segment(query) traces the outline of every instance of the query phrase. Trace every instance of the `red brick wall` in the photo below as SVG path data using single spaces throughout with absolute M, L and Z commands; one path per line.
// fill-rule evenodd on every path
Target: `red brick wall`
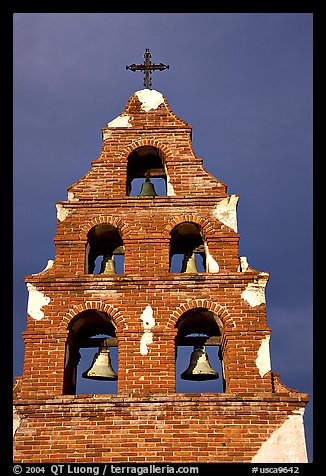
M 135 463 L 156 462 L 250 462 L 263 442 L 267 440 L 271 433 L 284 422 L 288 414 L 298 407 L 298 399 L 284 398 L 281 402 L 279 397 L 273 396 L 263 401 L 255 396 L 240 397 L 232 395 L 210 393 L 199 395 L 154 395 L 141 399 L 132 397 L 106 396 L 102 395 L 91 397 L 80 396 L 58 398 L 42 402 L 30 401 L 24 410 L 26 417 L 22 421 L 16 435 L 16 451 L 15 462 L 131 462 Z
M 25 399 L 29 394 L 33 399 L 36 385 L 39 396 L 62 395 L 65 345 L 68 333 L 67 327 L 71 319 L 87 309 L 104 310 L 110 317 L 114 308 L 118 313 L 119 319 L 113 315 L 119 347 L 119 371 L 123 377 L 119 381 L 119 391 L 130 393 L 142 389 L 147 392 L 175 391 L 175 339 L 177 317 L 188 309 L 200 307 L 213 311 L 223 322 L 222 344 L 223 360 L 227 361 L 226 385 L 228 390 L 233 391 L 251 392 L 255 390 L 263 392 L 271 390 L 270 375 L 261 378 L 256 363 L 257 353 L 262 340 L 271 331 L 266 327 L 265 310 L 264 304 L 253 308 L 241 298 L 241 293 L 253 278 L 251 273 L 244 273 L 210 276 L 206 273 L 202 273 L 203 280 L 198 281 L 183 275 L 182 277 L 172 274 L 164 279 L 158 277 L 150 279 L 144 277 L 132 278 L 99 276 L 95 279 L 89 276 L 78 279 L 58 278 L 56 283 L 52 277 L 47 284 L 44 277 L 42 283 L 35 277 L 29 280 L 36 284 L 37 289 L 50 298 L 50 303 L 43 307 L 46 316 L 39 321 L 30 318 L 24 337 L 26 346 L 24 375 L 28 375 L 28 379 L 23 379 L 22 390 Z M 156 323 L 153 329 L 154 341 L 147 356 L 142 356 L 139 351 L 143 329 L 140 317 L 147 305 L 151 305 Z M 140 384 L 139 377 L 145 374 L 145 381 Z M 128 374 L 122 374 L 128 368 Z M 199 299 L 193 299 L 195 294 Z
M 171 111 L 166 101 L 156 109 L 144 113 L 136 96 L 132 96 L 122 115 L 129 115 L 131 127 L 109 127 L 102 129 L 105 138 L 99 157 L 85 177 L 69 187 L 69 200 L 59 203 L 55 263 L 44 272 L 26 277 L 26 281 L 50 300 L 42 309 L 44 316 L 38 319 L 29 314 L 26 328 L 24 371 L 15 388 L 15 406 L 20 417 L 15 439 L 15 460 L 23 462 L 93 462 L 199 461 L 203 462 L 250 461 L 262 443 L 291 413 L 307 403 L 307 395 L 295 393 L 280 384 L 276 385 L 270 370 L 261 377 L 256 360 L 261 341 L 271 334 L 266 322 L 266 307 L 264 303 L 252 306 L 241 296 L 249 284 L 256 284 L 263 275 L 249 267 L 245 272 L 239 269 L 238 233 L 213 214 L 217 204 L 226 197 L 226 186 L 202 168 L 202 160 L 195 157 L 191 143 L 191 128 Z M 114 322 L 119 354 L 118 394 L 92 397 L 64 395 L 67 378 L 67 340 L 73 323 L 84 311 L 92 311 Z M 225 394 L 175 394 L 175 350 L 178 319 L 187 311 L 196 308 L 212 311 L 220 323 L 221 345 Z M 151 146 L 160 149 L 175 195 L 144 198 L 126 196 L 127 164 L 129 154 L 138 146 Z M 170 232 L 178 224 L 185 222 L 196 223 L 212 257 L 219 264 L 219 272 L 188 275 L 169 271 Z M 85 274 L 85 259 L 88 232 L 98 224 L 112 224 L 119 230 L 124 246 L 124 273 L 115 275 Z M 148 304 L 152 308 L 155 325 L 152 329 L 153 343 L 148 346 L 148 355 L 140 354 L 140 343 L 144 330 L 140 317 Z

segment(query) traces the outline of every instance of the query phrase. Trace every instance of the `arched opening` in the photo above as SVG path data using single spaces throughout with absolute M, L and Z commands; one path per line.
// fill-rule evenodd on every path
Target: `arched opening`
M 190 222 L 184 222 L 175 226 L 171 231 L 170 236 L 170 272 L 193 273 L 203 272 L 206 271 L 206 257 L 204 244 L 201 232 L 199 227 L 197 224 Z
M 205 308 L 195 308 L 187 311 L 179 318 L 175 326 L 178 330 L 176 337 L 175 347 L 176 351 L 176 392 L 225 392 L 225 384 L 222 363 L 222 355 L 220 350 L 222 322 L 215 313 Z
M 110 224 L 98 224 L 89 231 L 87 235 L 87 241 L 85 255 L 85 274 L 124 274 L 124 250 L 123 243 L 120 232 L 116 227 Z
M 164 155 L 160 149 L 152 146 L 142 146 L 133 150 L 128 157 L 127 172 L 126 194 L 129 196 L 138 196 L 142 193 L 144 181 L 146 179 L 150 181 L 156 194 L 160 196 L 167 194 L 167 179 L 164 161 Z
M 68 327 L 69 332 L 67 337 L 65 359 L 63 394 L 99 394 L 103 393 L 107 394 L 117 393 L 117 382 L 111 378 L 105 378 L 102 373 L 98 371 L 99 366 L 94 365 L 96 355 L 100 353 L 104 345 L 109 359 L 105 359 L 110 363 L 113 373 L 118 373 L 118 347 L 115 331 L 115 325 L 112 319 L 105 312 L 93 309 L 82 311 L 70 323 Z M 84 376 L 93 365 L 94 372 L 87 377 Z

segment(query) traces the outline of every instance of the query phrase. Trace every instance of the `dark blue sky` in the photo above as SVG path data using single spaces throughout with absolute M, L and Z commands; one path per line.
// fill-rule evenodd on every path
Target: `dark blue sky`
M 126 71 L 125 65 L 142 62 L 145 48 L 150 48 L 153 62 L 170 64 L 170 70 L 152 73 L 153 88 L 163 93 L 173 111 L 193 126 L 193 145 L 196 155 L 203 158 L 205 168 L 228 185 L 228 193 L 240 194 L 238 208 L 239 254 L 247 256 L 250 267 L 271 273 L 267 289 L 267 322 L 272 329 L 271 340 L 272 370 L 278 372 L 285 385 L 312 394 L 312 14 L 294 13 L 135 13 L 14 14 L 14 371 L 16 376 L 22 374 L 24 345 L 21 335 L 26 326 L 27 293 L 23 276 L 41 271 L 55 255 L 54 238 L 56 234 L 56 202 L 67 198 L 66 188 L 84 175 L 90 167 L 90 162 L 97 159 L 101 145 L 101 128 L 121 113 L 130 95 L 143 87 L 143 74 Z M 307 408 L 305 417 L 309 459 L 312 460 L 312 399 Z

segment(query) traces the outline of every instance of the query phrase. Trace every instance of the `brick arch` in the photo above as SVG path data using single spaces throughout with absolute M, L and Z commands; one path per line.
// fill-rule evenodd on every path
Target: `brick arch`
M 117 328 L 117 332 L 125 331 L 128 327 L 125 319 L 118 309 L 111 305 L 100 301 L 87 301 L 75 306 L 66 313 L 63 317 L 59 326 L 59 331 L 68 331 L 68 327 L 72 319 L 79 314 L 84 311 L 91 310 L 99 310 L 104 312 L 108 314 L 112 319 Z
M 149 146 L 155 147 L 163 152 L 164 156 L 167 161 L 174 156 L 173 155 L 173 154 L 169 147 L 165 144 L 155 139 L 145 138 L 144 139 L 138 140 L 133 142 L 123 149 L 119 157 L 119 159 L 127 164 L 128 157 L 133 151 L 134 150 L 140 147 Z
M 203 232 L 204 238 L 207 238 L 214 235 L 215 231 L 213 224 L 209 220 L 193 214 L 184 214 L 175 217 L 171 220 L 169 222 L 164 228 L 162 232 L 162 237 L 168 238 L 173 228 L 179 224 L 186 222 L 190 222 L 198 224 Z
M 88 232 L 95 226 L 101 224 L 109 224 L 118 228 L 121 233 L 122 239 L 123 239 L 129 235 L 131 231 L 130 227 L 119 218 L 111 216 L 100 215 L 102 216 L 95 217 L 90 220 L 85 224 L 81 227 L 80 238 L 86 241 Z
M 218 315 L 222 322 L 224 328 L 232 324 L 232 319 L 225 307 L 222 306 L 214 302 L 204 299 L 197 299 L 195 300 L 191 300 L 184 303 L 177 308 L 173 312 L 170 316 L 166 325 L 166 328 L 170 329 L 174 328 L 179 318 L 186 312 L 192 309 L 197 308 L 204 308 L 213 312 Z

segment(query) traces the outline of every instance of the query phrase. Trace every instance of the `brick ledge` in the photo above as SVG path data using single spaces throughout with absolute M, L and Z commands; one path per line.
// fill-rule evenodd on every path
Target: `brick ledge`
M 203 393 L 201 394 L 187 393 L 172 394 L 148 394 L 144 395 L 120 394 L 70 395 L 50 398 L 48 397 L 33 399 L 14 399 L 14 405 L 24 406 L 27 405 L 60 405 L 99 404 L 132 404 L 136 403 L 141 405 L 151 403 L 173 403 L 177 404 L 202 402 L 220 404 L 222 405 L 242 403 L 246 402 L 250 403 L 257 402 L 281 402 L 296 403 L 301 402 L 305 404 L 309 401 L 309 397 L 307 393 L 284 394 L 271 393 L 261 394 L 246 394 L 234 393 L 230 394 L 222 393 Z

